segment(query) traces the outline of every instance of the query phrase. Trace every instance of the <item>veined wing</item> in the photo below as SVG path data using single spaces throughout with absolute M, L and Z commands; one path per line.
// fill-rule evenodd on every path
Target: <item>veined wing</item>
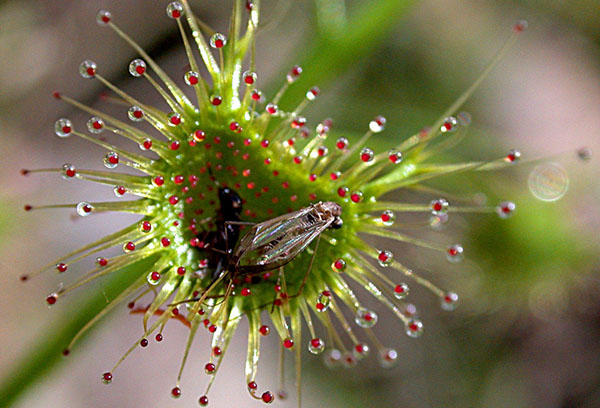
M 275 269 L 288 263 L 301 252 L 334 221 L 332 216 L 324 220 L 316 211 L 313 206 L 272 219 L 256 225 L 243 236 L 234 252 L 233 261 L 237 269 L 241 272 L 261 271 Z

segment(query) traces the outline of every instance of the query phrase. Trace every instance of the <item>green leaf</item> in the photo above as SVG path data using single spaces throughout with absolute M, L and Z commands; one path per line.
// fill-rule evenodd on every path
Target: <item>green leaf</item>
M 63 360 L 62 352 L 76 334 L 85 324 L 96 316 L 106 305 L 106 298 L 113 299 L 126 289 L 145 271 L 155 262 L 157 255 L 134 263 L 112 274 L 103 284 L 103 291 L 88 291 L 87 302 L 79 305 L 64 317 L 62 325 L 58 327 L 54 326 L 47 332 L 52 332 L 53 336 L 44 336 L 38 343 L 27 349 L 32 351 L 26 353 L 16 365 L 14 371 L 4 376 L 4 380 L 0 385 L 0 407 L 7 408 L 17 400 L 19 396 L 54 368 Z

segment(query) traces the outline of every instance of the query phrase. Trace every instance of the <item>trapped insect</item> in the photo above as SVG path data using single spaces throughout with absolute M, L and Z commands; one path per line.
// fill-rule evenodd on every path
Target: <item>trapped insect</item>
M 256 224 L 244 234 L 233 250 L 229 249 L 223 251 L 218 247 L 230 245 L 234 242 L 228 234 L 232 232 L 238 234 L 240 225 L 253 225 L 239 221 L 226 221 L 219 223 L 212 250 L 221 256 L 217 257 L 213 274 L 213 281 L 201 297 L 192 300 L 201 302 L 207 298 L 220 281 L 228 277 L 232 283 L 242 277 L 251 276 L 255 274 L 280 268 L 290 262 L 308 246 L 316 238 L 317 244 L 313 253 L 314 258 L 318 245 L 320 234 L 328 228 L 340 228 L 343 223 L 341 217 L 342 209 L 340 205 L 334 202 L 318 202 L 302 209 Z M 234 218 L 241 206 L 241 200 L 236 208 L 239 197 L 232 189 L 219 189 L 219 196 L 221 207 L 221 218 Z M 301 294 L 312 265 L 312 259 L 297 294 Z M 223 255 L 227 256 L 227 264 L 223 266 Z M 225 297 L 230 296 L 227 291 Z

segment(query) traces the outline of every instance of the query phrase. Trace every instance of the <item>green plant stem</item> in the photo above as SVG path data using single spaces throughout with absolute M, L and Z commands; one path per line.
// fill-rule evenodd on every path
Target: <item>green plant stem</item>
M 141 272 L 154 264 L 156 258 L 150 257 L 128 266 L 112 274 L 110 278 L 103 282 L 103 291 L 88 291 L 87 301 L 65 315 L 60 326 L 53 325 L 51 330 L 46 331 L 52 336 L 43 336 L 38 343 L 28 348 L 28 352 L 23 355 L 13 371 L 5 375 L 0 387 L 0 407 L 7 408 L 16 402 L 18 398 L 44 376 L 50 372 L 64 359 L 62 352 L 79 330 L 106 306 L 106 298 L 111 299 L 117 296 L 139 278 Z

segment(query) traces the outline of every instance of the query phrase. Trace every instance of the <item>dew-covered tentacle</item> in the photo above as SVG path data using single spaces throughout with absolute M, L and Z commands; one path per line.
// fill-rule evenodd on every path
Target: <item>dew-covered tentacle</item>
M 137 280 L 128 287 L 114 299 L 112 300 L 77 332 L 70 342 L 65 351 L 67 353 L 72 349 L 75 344 L 81 337 L 84 334 L 115 307 L 125 301 L 132 294 L 146 283 L 146 279 L 145 276 L 140 276 Z
M 199 318 L 195 318 L 191 323 L 190 331 L 189 331 L 180 366 L 178 373 L 176 382 L 176 386 L 179 387 L 180 382 L 183 372 L 186 363 L 189 355 L 189 351 L 191 350 L 192 343 L 194 339 L 200 324 L 201 324 L 201 320 Z
M 210 103 L 207 91 L 207 86 L 206 82 L 199 74 L 200 70 L 197 62 L 189 42 L 184 28 L 180 18 L 177 18 L 176 21 L 179 29 L 191 70 L 190 72 L 186 73 L 186 83 L 194 88 L 196 94 L 198 106 L 206 106 Z M 200 110 L 202 119 L 206 119 L 202 109 Z
M 185 16 L 192 31 L 192 36 L 193 36 L 205 65 L 215 84 L 219 82 L 220 72 L 219 66 L 214 58 L 198 24 L 196 18 L 189 5 L 187 0 L 181 0 L 185 10 Z
M 296 383 L 297 407 L 301 408 L 301 392 L 302 378 L 301 374 L 302 370 L 301 347 L 300 347 L 302 339 L 302 327 L 300 315 L 299 313 L 295 313 L 291 315 L 291 326 L 296 345 L 297 344 L 295 352 Z
M 165 84 L 177 101 L 182 106 L 189 107 L 193 106 L 192 104 L 185 95 L 154 60 L 130 37 L 126 34 L 115 24 L 110 20 L 107 25 L 117 33 L 117 35 L 127 42 L 150 66 L 153 70 Z
M 161 148 L 161 142 L 153 138 L 140 130 L 105 113 L 92 108 L 74 99 L 62 94 L 57 94 L 59 99 L 81 110 L 89 113 L 95 117 L 100 118 L 107 123 L 110 123 L 117 127 L 104 126 L 105 128 L 113 133 L 136 142 L 138 145 L 142 145 L 145 140 L 150 140 L 153 145 L 153 150 L 162 158 L 165 156 L 166 148 Z M 128 114 L 136 120 L 139 120 L 135 115 L 139 115 L 139 118 L 143 118 L 143 111 L 139 108 L 134 106 L 129 109 Z M 126 100 L 123 104 L 127 105 Z

